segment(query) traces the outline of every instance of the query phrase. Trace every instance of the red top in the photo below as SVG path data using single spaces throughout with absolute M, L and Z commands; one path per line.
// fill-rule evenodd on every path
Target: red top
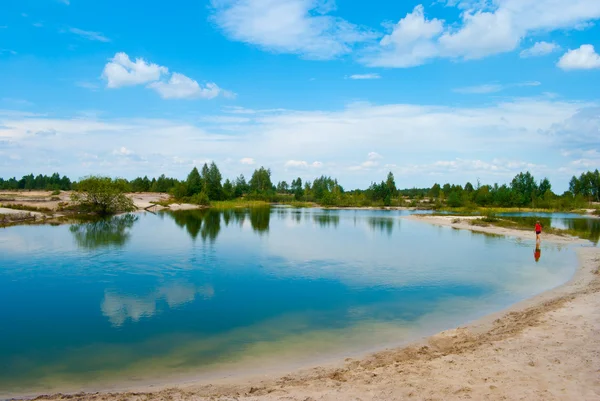
M 536 223 L 535 227 L 535 231 L 538 232 L 538 231 L 541 232 L 542 230 L 542 228 L 540 224 L 538 223 Z

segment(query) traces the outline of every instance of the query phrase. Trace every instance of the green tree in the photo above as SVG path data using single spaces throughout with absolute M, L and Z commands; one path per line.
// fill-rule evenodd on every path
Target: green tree
M 234 187 L 234 194 L 236 198 L 240 198 L 241 197 L 249 192 L 249 186 L 243 174 L 242 174 L 236 179 Z
M 429 191 L 428 195 L 433 198 L 438 198 L 440 195 L 441 188 L 439 184 L 437 183 L 435 183 Z
M 304 195 L 303 185 L 302 180 L 299 176 L 298 178 L 292 181 L 291 188 L 292 193 L 293 193 L 296 200 L 301 200 Z
M 513 178 L 511 184 L 511 188 L 514 197 L 517 202 L 516 205 L 519 206 L 524 206 L 531 203 L 537 192 L 538 188 L 534 178 L 530 172 L 522 173 L 522 172 Z
M 229 179 L 226 179 L 223 185 L 223 197 L 226 201 L 227 200 L 233 199 L 235 195 L 234 191 L 234 187 L 232 183 Z
M 203 166 L 203 177 L 205 181 L 206 185 L 206 191 L 209 199 L 214 200 L 222 200 L 223 196 L 223 188 L 221 183 L 222 179 L 222 176 L 217 166 L 213 161 L 211 163 L 205 176 L 205 170 Z
M 190 196 L 201 192 L 203 188 L 203 182 L 202 178 L 199 173 L 198 169 L 195 166 L 188 175 L 186 182 L 187 186 L 187 191 L 188 189 L 187 195 Z
M 72 200 L 79 205 L 82 210 L 88 211 L 102 215 L 109 215 L 117 213 L 137 210 L 132 200 L 124 194 L 128 191 L 126 180 L 119 179 L 111 179 L 110 177 L 90 176 L 80 181 L 77 186 L 77 191 L 71 195 Z
M 255 170 L 249 183 L 250 188 L 250 192 L 257 194 L 266 194 L 272 192 L 273 188 L 273 185 L 270 178 L 271 174 L 270 169 L 266 169 L 263 167 L 259 167 L 261 168 Z

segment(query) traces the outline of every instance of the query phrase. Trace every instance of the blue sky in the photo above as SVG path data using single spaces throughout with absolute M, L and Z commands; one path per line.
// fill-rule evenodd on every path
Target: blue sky
M 214 159 L 226 178 L 250 173 L 261 164 L 272 169 L 274 180 L 311 179 L 322 174 L 336 176 L 346 188 L 363 187 L 393 171 L 400 187 L 429 186 L 436 182 L 508 182 L 518 171 L 531 170 L 538 179 L 548 175 L 557 191 L 565 190 L 570 176 L 600 166 L 600 2 L 593 0 L 476 0 L 399 1 L 261 0 L 163 1 L 4 0 L 0 6 L 0 177 L 58 171 L 75 179 L 92 173 L 132 178 L 141 174 L 183 177 L 195 166 Z

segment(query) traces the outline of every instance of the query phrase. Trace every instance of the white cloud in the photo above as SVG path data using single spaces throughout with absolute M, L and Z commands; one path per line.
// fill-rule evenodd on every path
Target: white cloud
M 478 160 L 490 164 L 509 155 L 512 161 L 520 161 L 537 166 L 547 166 L 548 176 L 558 188 L 564 190 L 569 178 L 558 170 L 576 160 L 594 158 L 582 155 L 563 156 L 560 152 L 580 148 L 586 150 L 597 149 L 600 130 L 600 107 L 591 103 L 537 97 L 499 101 L 476 106 L 451 107 L 438 105 L 400 104 L 354 104 L 336 111 L 314 110 L 257 110 L 242 115 L 249 120 L 224 134 L 220 134 L 219 123 L 205 123 L 196 116 L 172 118 L 114 119 L 99 115 L 74 115 L 69 118 L 18 112 L 0 112 L 0 147 L 2 168 L 13 176 L 51 169 L 76 178 L 84 175 L 98 173 L 134 178 L 139 175 L 157 176 L 163 173 L 183 179 L 191 168 L 194 160 L 215 160 L 225 177 L 235 177 L 249 167 L 240 163 L 222 163 L 228 158 L 239 161 L 249 156 L 248 148 L 252 145 L 252 157 L 273 170 L 273 181 L 288 180 L 298 173 L 305 181 L 323 173 L 338 178 L 344 187 L 366 187 L 371 181 L 384 179 L 388 169 L 392 168 L 400 186 L 427 186 L 436 181 L 463 182 L 476 179 L 467 163 L 445 170 L 437 161 Z M 514 176 L 513 171 L 495 170 L 482 165 L 480 177 L 482 182 L 507 182 Z M 385 152 L 383 160 L 367 153 L 375 149 Z M 22 156 L 20 163 L 7 160 L 10 153 Z M 411 166 L 426 166 L 429 170 L 411 170 Z M 38 132 L 56 132 L 56 135 L 34 135 Z M 83 157 L 92 152 L 97 158 Z M 50 165 L 46 162 L 50 159 L 56 160 Z
M 562 56 L 557 65 L 564 70 L 589 69 L 595 69 L 600 68 L 600 55 L 596 53 L 593 45 L 586 44 L 575 50 L 570 50 Z
M 110 39 L 105 36 L 101 33 L 99 32 L 87 31 L 76 28 L 70 28 L 69 31 L 70 32 L 86 39 L 94 41 L 106 42 L 110 42 Z
M 530 87 L 539 86 L 542 84 L 537 81 L 527 81 L 522 83 L 506 84 L 503 85 L 499 84 L 485 84 L 473 86 L 457 88 L 452 91 L 459 93 L 466 94 L 486 94 L 499 92 L 513 87 Z
M 0 48 L 0 54 L 7 53 L 14 55 L 18 54 L 17 53 L 16 51 L 9 49 L 4 49 Z
M 368 156 L 368 160 L 378 160 L 383 158 L 383 156 L 382 156 L 376 152 L 369 152 L 367 158 Z
M 457 6 L 462 10 L 459 23 L 449 24 L 437 19 L 426 19 L 423 5 L 417 7 L 393 27 L 390 33 L 383 38 L 377 47 L 372 47 L 361 59 L 366 65 L 375 66 L 405 68 L 423 64 L 435 58 L 478 59 L 495 54 L 512 51 L 518 47 L 523 39 L 538 32 L 549 32 L 561 29 L 577 29 L 589 25 L 591 21 L 600 18 L 600 2 L 587 0 L 495 0 L 493 1 L 476 1 L 446 2 L 451 6 Z M 540 55 L 557 49 L 544 42 L 522 53 L 525 56 Z
M 37 28 L 39 28 L 43 27 L 43 24 L 38 22 L 39 23 L 34 23 L 31 25 Z
M 116 150 L 113 151 L 113 154 L 118 155 L 127 156 L 133 154 L 133 152 L 125 147 L 121 147 L 120 149 Z
M 293 160 L 289 160 L 283 165 L 287 168 L 319 168 L 323 166 L 323 163 L 318 161 L 314 161 L 313 163 L 309 163 L 306 161 Z
M 173 73 L 167 82 L 162 81 L 150 83 L 148 87 L 157 91 L 163 99 L 177 99 L 183 98 L 192 99 L 197 98 L 212 99 L 225 92 L 214 83 L 208 83 L 202 88 L 198 83 L 198 82 L 182 74 L 177 73 Z
M 126 53 L 121 52 L 116 54 L 105 66 L 102 76 L 107 82 L 107 88 L 118 88 L 124 86 L 130 86 L 143 84 L 147 84 L 147 88 L 154 90 L 164 99 L 212 99 L 220 95 L 229 98 L 233 98 L 237 95 L 230 91 L 224 90 L 214 83 L 210 82 L 202 86 L 196 81 L 182 74 L 175 72 L 169 75 L 169 71 L 167 67 L 147 62 L 143 59 L 139 58 L 133 63 Z
M 370 73 L 368 74 L 354 74 L 349 77 L 350 79 L 357 80 L 364 80 L 379 79 L 382 77 L 377 73 Z
M 252 158 L 247 157 L 240 159 L 240 163 L 242 164 L 251 165 L 255 164 L 255 160 Z
M 520 57 L 522 58 L 537 57 L 546 55 L 554 52 L 560 49 L 560 46 L 555 43 L 546 42 L 542 41 L 540 42 L 536 42 L 532 47 L 525 49 L 520 53 Z
M 432 40 L 434 38 L 442 33 L 444 21 L 437 19 L 426 20 L 424 13 L 424 7 L 418 4 L 410 14 L 409 13 L 394 26 L 392 32 L 381 39 L 379 48 L 371 49 L 376 53 L 367 56 L 363 60 L 368 66 L 393 67 L 410 67 L 422 64 L 429 59 L 437 56 L 439 52 Z
M 356 26 L 342 19 L 326 15 L 336 7 L 333 1 L 296 0 L 212 0 L 213 19 L 224 32 L 231 39 L 259 46 L 270 51 L 296 54 L 315 59 L 330 59 L 350 52 L 355 44 L 370 40 L 375 36 L 370 32 Z
M 150 63 L 141 58 L 136 59 L 134 63 L 125 52 L 119 52 L 105 65 L 102 76 L 107 82 L 108 88 L 117 88 L 125 86 L 129 86 L 143 84 L 159 80 L 163 74 L 168 74 L 168 68 Z

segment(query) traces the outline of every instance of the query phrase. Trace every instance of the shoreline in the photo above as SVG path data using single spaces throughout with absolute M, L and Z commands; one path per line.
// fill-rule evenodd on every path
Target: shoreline
M 600 263 L 600 247 L 582 246 L 575 249 L 579 265 L 574 275 L 567 283 L 457 328 L 445 331 L 398 348 L 390 348 L 358 358 L 348 358 L 308 369 L 296 368 L 293 373 L 285 374 L 281 372 L 236 374 L 226 378 L 197 380 L 189 379 L 158 385 L 146 384 L 94 393 L 77 393 L 77 399 L 85 400 L 150 399 L 171 399 L 226 400 L 234 399 L 255 400 L 285 400 L 335 399 L 354 397 L 365 399 L 401 399 L 405 397 L 428 398 L 425 391 L 436 382 L 445 382 L 444 387 L 428 394 L 434 399 L 460 399 L 467 394 L 473 398 L 513 399 L 509 393 L 514 384 L 511 380 L 519 381 L 523 377 L 515 377 L 505 382 L 505 389 L 491 377 L 486 380 L 495 383 L 480 388 L 469 383 L 449 379 L 460 366 L 470 372 L 476 371 L 482 358 L 474 356 L 483 350 L 493 357 L 490 361 L 483 360 L 486 368 L 495 367 L 504 369 L 497 361 L 503 358 L 523 358 L 522 352 L 494 352 L 504 342 L 518 342 L 526 331 L 540 331 L 539 335 L 548 337 L 548 333 L 558 336 L 565 334 L 560 327 L 543 327 L 554 320 L 547 315 L 567 313 L 567 322 L 574 318 L 569 315 L 567 305 L 580 302 L 599 310 L 600 300 L 600 276 L 598 272 Z M 456 217 L 419 215 L 402 217 L 427 223 L 480 232 L 532 239 L 531 232 L 504 228 L 472 226 L 467 223 L 452 223 Z M 592 393 L 573 395 L 573 399 L 600 399 L 600 376 L 594 369 L 600 372 L 600 355 L 597 350 L 588 374 L 596 373 L 596 380 L 584 384 L 577 381 L 571 390 L 576 392 L 584 388 Z M 584 245 L 590 242 L 578 238 L 546 235 L 541 240 L 558 244 Z M 432 365 L 441 365 L 451 369 L 442 370 L 445 374 L 434 379 L 428 374 Z M 54 394 L 38 396 L 36 400 L 59 400 L 69 398 L 73 395 Z M 538 394 L 526 399 L 565 399 L 565 395 L 549 394 L 542 396 Z M 542 384 L 539 378 L 528 386 L 562 385 L 553 378 Z M 600 315 L 590 323 L 594 333 L 600 332 Z M 558 374 L 573 377 L 577 369 L 566 367 Z M 537 339 L 534 343 L 533 354 L 544 349 Z M 535 370 L 535 360 L 525 364 L 524 370 Z M 585 340 L 589 347 L 600 345 L 600 337 L 594 341 Z M 388 393 L 387 397 L 373 398 L 374 392 Z M 578 346 L 573 351 L 585 354 L 591 352 Z M 420 391 L 416 384 L 420 381 L 423 387 Z M 458 359 L 469 358 L 460 365 Z M 399 386 L 397 381 L 403 381 L 406 386 Z M 339 396 L 342 389 L 346 396 Z M 531 359 L 536 355 L 524 355 Z M 455 360 L 452 364 L 445 359 Z M 446 391 L 454 386 L 456 390 Z M 555 363 L 560 369 L 561 363 Z M 598 398 L 589 398 L 590 394 Z M 568 336 L 561 343 L 567 342 Z

